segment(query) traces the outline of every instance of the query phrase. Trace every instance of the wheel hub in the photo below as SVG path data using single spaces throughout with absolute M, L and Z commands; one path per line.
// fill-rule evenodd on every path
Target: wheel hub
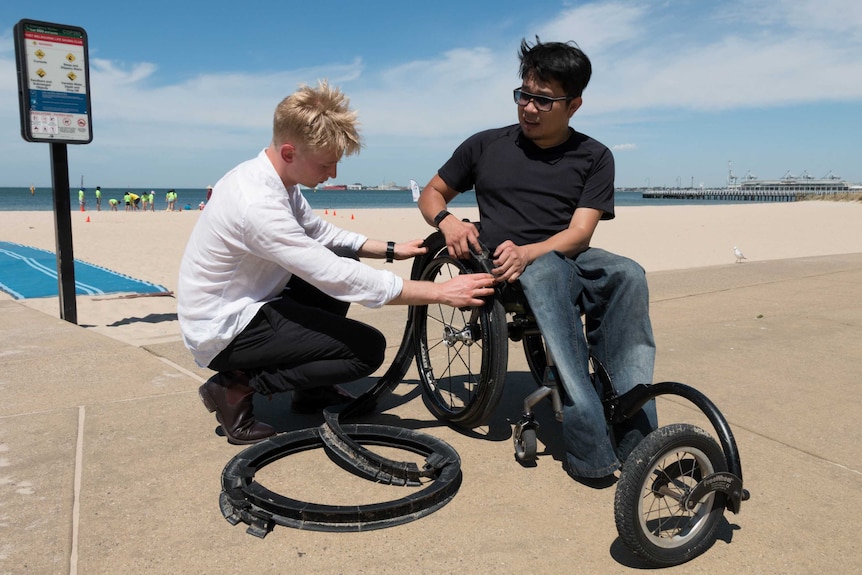
M 444 330 L 443 341 L 447 347 L 452 347 L 459 343 L 470 346 L 475 342 L 472 331 L 471 326 L 468 325 L 461 329 L 460 330 L 450 325 L 445 325 Z

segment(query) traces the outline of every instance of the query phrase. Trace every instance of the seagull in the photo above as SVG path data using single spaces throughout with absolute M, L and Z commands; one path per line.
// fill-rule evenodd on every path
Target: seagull
M 736 259 L 736 263 L 741 263 L 741 261 L 747 259 L 744 255 L 739 249 L 738 247 L 734 246 L 733 250 Z

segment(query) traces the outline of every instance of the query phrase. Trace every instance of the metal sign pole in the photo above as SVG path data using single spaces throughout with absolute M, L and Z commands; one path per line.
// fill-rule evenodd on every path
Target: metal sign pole
M 68 158 L 66 144 L 86 144 L 92 142 L 92 129 L 87 34 L 83 28 L 69 25 L 22 19 L 13 28 L 22 137 L 29 142 L 50 143 L 52 184 L 55 228 L 58 289 L 61 319 L 77 324 L 76 296 L 72 237 Z
M 52 142 L 50 146 L 55 230 L 58 289 L 61 319 L 77 324 L 74 261 L 72 238 L 69 177 L 67 147 L 65 144 Z

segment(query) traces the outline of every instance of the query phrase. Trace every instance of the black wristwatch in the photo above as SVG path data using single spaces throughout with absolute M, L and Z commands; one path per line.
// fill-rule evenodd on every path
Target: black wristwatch
M 434 227 L 439 229 L 439 226 L 442 221 L 451 214 L 446 210 L 444 209 L 437 214 L 434 218 L 433 223 L 434 221 Z
M 395 245 L 396 245 L 394 241 L 388 241 L 387 246 L 385 259 L 386 263 L 391 263 L 394 261 L 395 249 Z

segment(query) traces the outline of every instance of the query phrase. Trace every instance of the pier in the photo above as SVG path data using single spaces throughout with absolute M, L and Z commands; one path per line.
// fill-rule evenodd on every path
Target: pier
M 645 188 L 641 190 L 644 199 L 657 198 L 691 200 L 715 200 L 745 202 L 789 202 L 818 197 L 837 197 L 842 195 L 862 193 L 862 185 L 851 185 L 845 181 L 836 178 L 820 179 L 791 177 L 780 180 L 758 180 L 750 178 L 739 184 L 732 184 L 722 188 Z
M 789 171 L 780 179 L 760 180 L 750 172 L 741 180 L 733 173 L 732 164 L 728 161 L 728 173 L 727 186 L 720 188 L 680 188 L 641 188 L 642 198 L 647 199 L 713 200 L 721 201 L 752 202 L 789 202 L 815 198 L 836 198 L 843 195 L 862 193 L 862 185 L 856 184 L 852 185 L 829 172 L 823 178 L 813 178 L 804 170 L 801 176 L 794 176 Z
M 767 202 L 788 202 L 797 201 L 814 194 L 816 192 L 795 190 L 754 190 L 734 188 L 694 189 L 672 188 L 644 189 L 642 193 L 644 199 L 669 199 L 692 200 L 705 200 Z

